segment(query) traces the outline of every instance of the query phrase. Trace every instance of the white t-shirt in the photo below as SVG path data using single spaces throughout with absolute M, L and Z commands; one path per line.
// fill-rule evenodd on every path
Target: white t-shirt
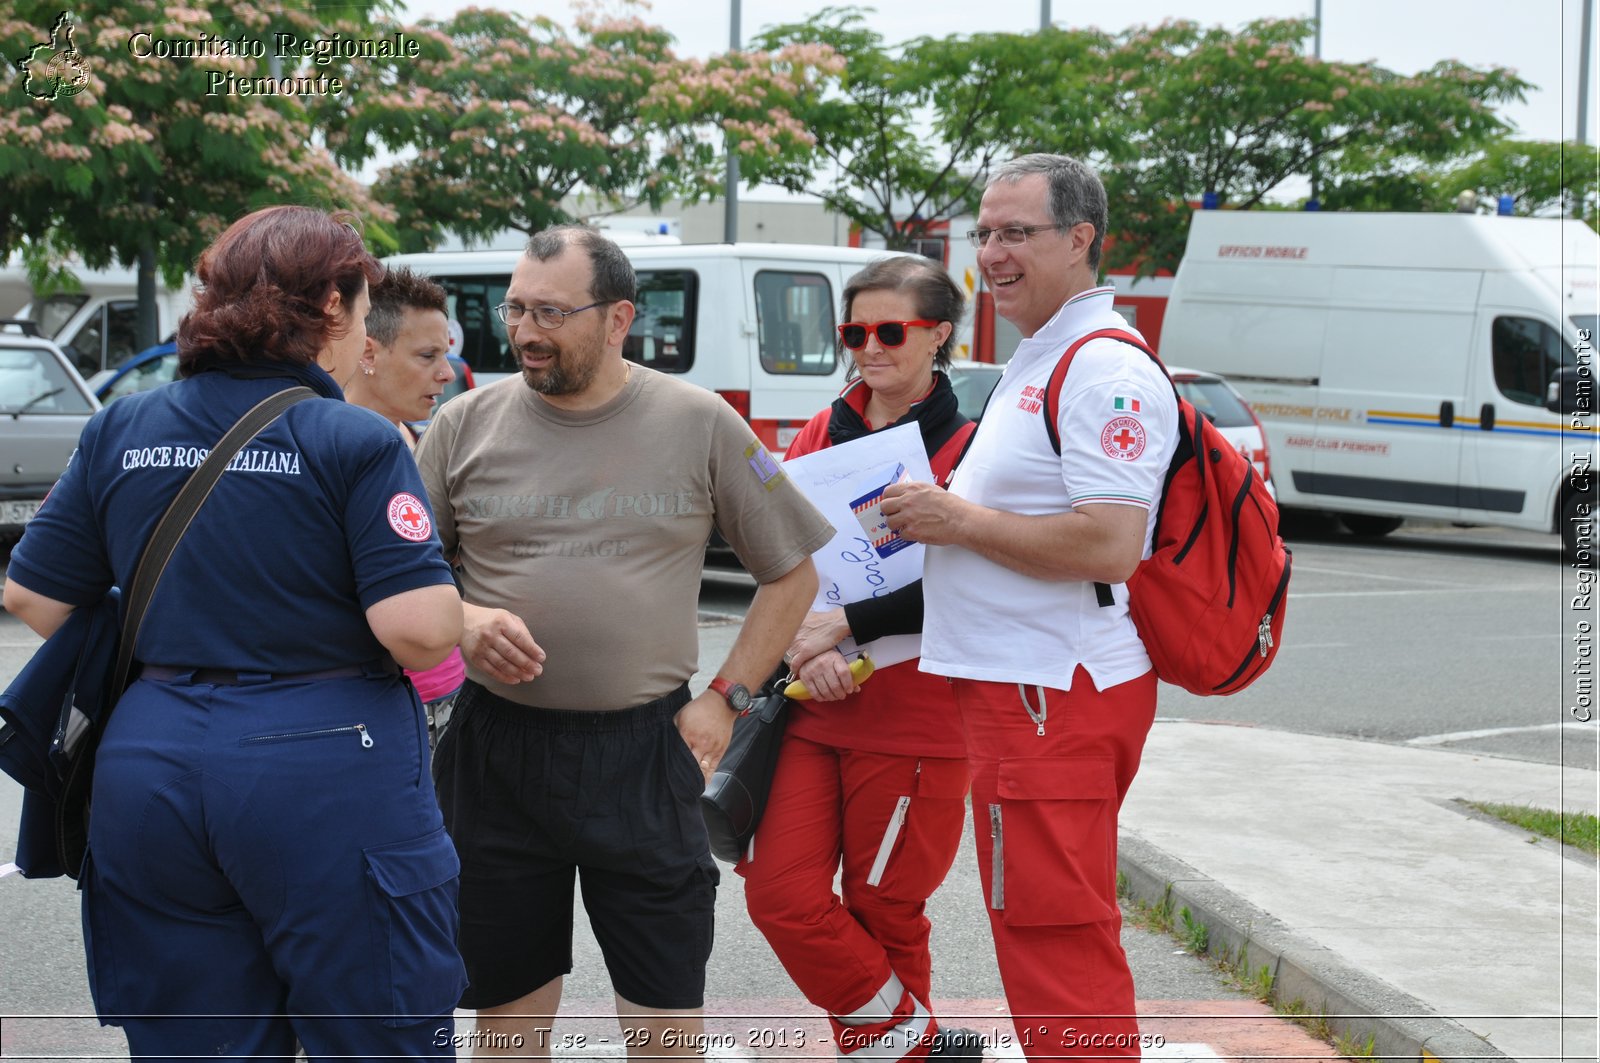
M 1049 376 L 1072 341 L 1104 327 L 1132 331 L 1112 308 L 1114 289 L 1104 286 L 1075 295 L 1039 332 L 1021 342 L 989 401 L 982 422 L 949 490 L 984 507 L 1029 515 L 1056 514 L 1084 504 L 1125 504 L 1148 509 L 1144 549 L 1147 557 L 1164 478 L 1176 444 L 1177 414 L 1172 387 L 1159 367 L 1137 347 L 1112 339 L 1093 340 L 1079 350 L 1067 375 L 1059 408 L 1060 456 L 1053 452 L 1043 420 L 1043 399 Z M 1115 605 L 1100 608 L 1092 582 L 1039 580 L 1014 571 L 963 547 L 928 547 L 924 571 L 923 670 L 947 676 L 1069 689 L 1074 669 L 1081 663 L 1101 691 L 1149 671 L 1151 663 L 1128 614 L 1125 585 L 1113 585 Z

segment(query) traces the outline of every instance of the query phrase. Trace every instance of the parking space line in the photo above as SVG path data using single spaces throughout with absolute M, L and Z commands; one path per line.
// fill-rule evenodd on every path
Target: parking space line
M 1454 742 L 1555 730 L 1569 730 L 1590 732 L 1594 730 L 1593 725 L 1574 722 L 1563 722 L 1538 725 L 1529 725 L 1479 729 L 1420 736 L 1406 740 L 1404 744 L 1414 746 L 1429 746 L 1442 745 Z

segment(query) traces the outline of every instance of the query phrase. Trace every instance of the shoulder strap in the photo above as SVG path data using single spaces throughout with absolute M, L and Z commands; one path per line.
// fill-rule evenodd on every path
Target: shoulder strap
M 1061 446 L 1057 424 L 1059 416 L 1060 396 L 1064 386 L 1065 377 L 1078 350 L 1092 340 L 1104 338 L 1114 339 L 1131 345 L 1143 351 L 1166 373 L 1165 365 L 1150 347 L 1133 334 L 1115 327 L 1093 331 L 1073 342 L 1064 353 L 1054 369 L 1047 384 L 1043 408 L 1045 426 L 1053 451 L 1060 456 Z M 1115 604 L 1112 590 L 1109 584 L 1094 582 L 1098 608 L 1109 608 Z
M 223 437 L 186 481 L 157 525 L 141 556 L 127 593 L 127 607 L 111 693 L 113 698 L 118 697 L 128 684 L 136 642 L 144 615 L 163 572 L 182 536 L 235 454 L 263 429 L 292 405 L 317 396 L 311 388 L 300 386 L 275 393 L 248 410 Z
M 1131 345 L 1143 351 L 1166 373 L 1165 367 L 1158 356 L 1140 339 L 1131 333 L 1121 329 L 1107 328 L 1092 332 L 1073 342 L 1064 353 L 1050 376 L 1046 389 L 1043 410 L 1046 430 L 1053 450 L 1057 455 L 1062 453 L 1057 424 L 1059 417 L 1060 396 L 1063 389 L 1066 375 L 1072 361 L 1079 349 L 1092 340 L 1105 338 L 1114 339 Z
M 938 481 L 940 486 L 948 488 L 956 469 L 970 447 L 979 423 L 968 420 L 962 423 L 945 441 L 936 453 L 928 455 L 933 459 L 952 448 L 958 448 L 955 458 L 951 463 L 948 472 Z

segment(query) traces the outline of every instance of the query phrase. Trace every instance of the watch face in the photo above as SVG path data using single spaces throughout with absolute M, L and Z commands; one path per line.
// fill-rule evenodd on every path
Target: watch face
M 726 692 L 726 697 L 732 709 L 738 712 L 744 712 L 750 705 L 752 698 L 748 689 L 740 684 L 732 684 Z

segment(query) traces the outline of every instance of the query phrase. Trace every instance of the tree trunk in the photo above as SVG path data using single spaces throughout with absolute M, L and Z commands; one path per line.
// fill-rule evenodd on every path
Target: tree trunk
M 159 342 L 159 316 L 157 302 L 156 250 L 153 239 L 147 230 L 141 237 L 137 266 L 137 290 L 138 308 L 135 335 L 135 351 L 143 351 Z M 148 205 L 154 205 L 154 191 L 147 188 L 141 191 L 141 200 Z

